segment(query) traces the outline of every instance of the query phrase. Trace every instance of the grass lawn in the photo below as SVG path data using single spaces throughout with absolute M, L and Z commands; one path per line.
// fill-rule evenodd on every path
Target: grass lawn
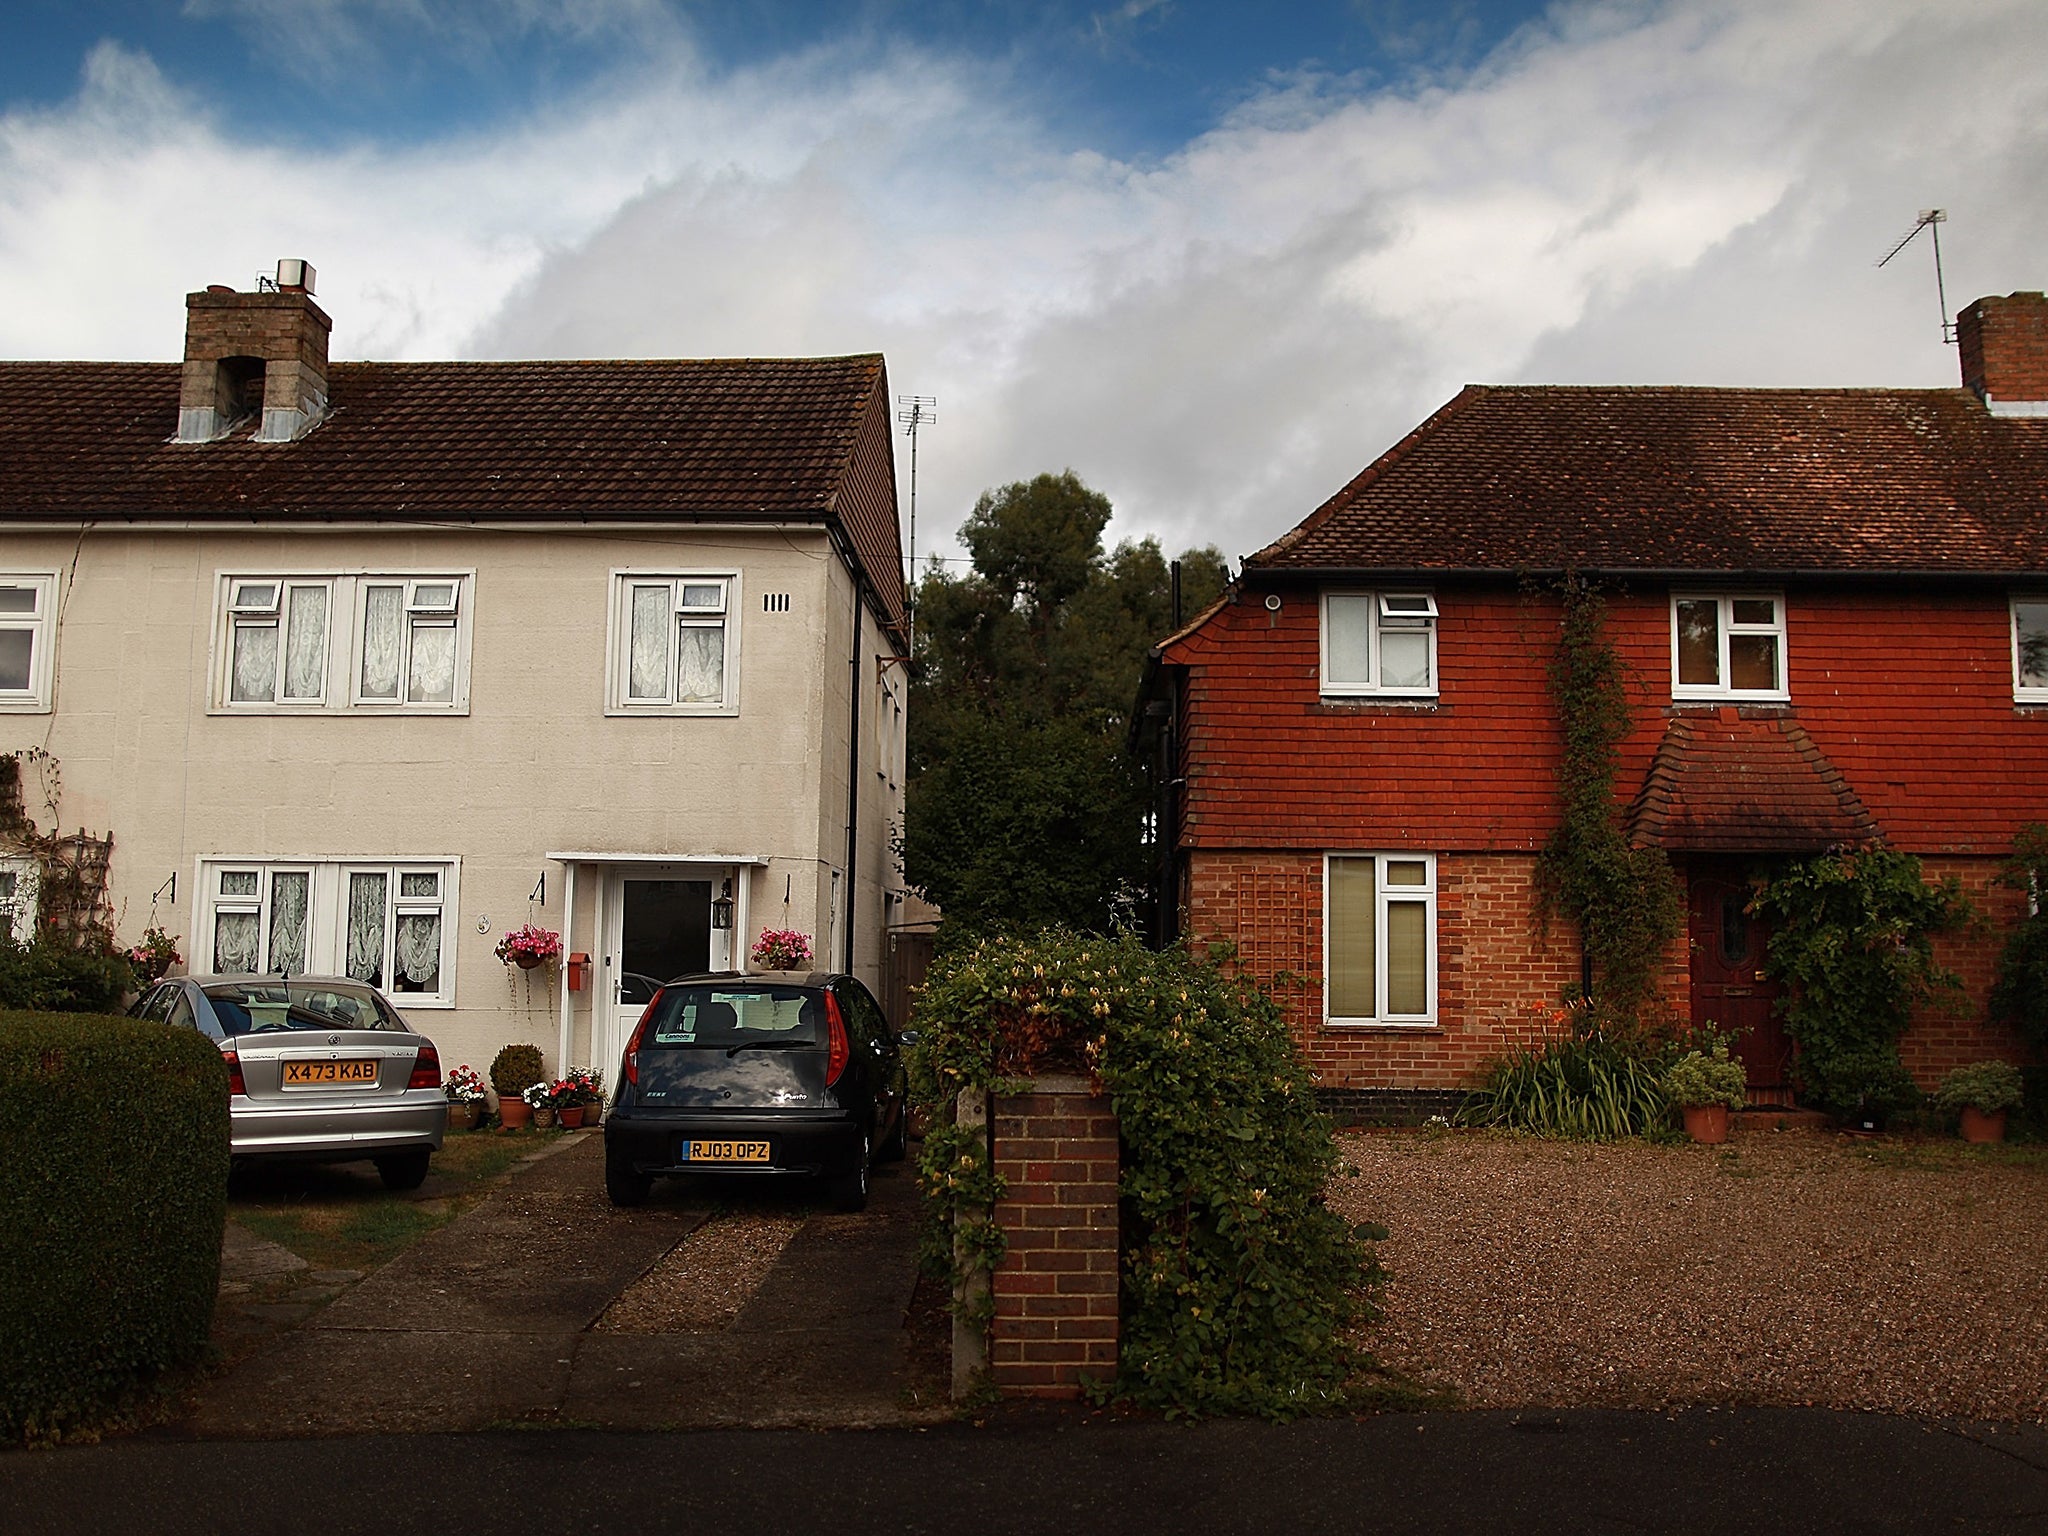
M 427 1180 L 417 1191 L 387 1192 L 371 1163 L 329 1165 L 280 1163 L 255 1165 L 237 1176 L 230 1188 L 228 1220 L 304 1258 L 313 1269 L 373 1270 L 476 1203 L 495 1181 L 522 1158 L 542 1149 L 554 1132 L 450 1132 L 441 1151 L 434 1155 Z

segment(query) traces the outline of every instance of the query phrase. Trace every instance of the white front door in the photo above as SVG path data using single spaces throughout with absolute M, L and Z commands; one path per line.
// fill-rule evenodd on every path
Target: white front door
M 610 1084 L 626 1042 L 656 988 L 679 974 L 731 967 L 731 933 L 712 928 L 711 905 L 728 871 L 652 864 L 612 868 L 605 883 L 603 966 L 598 982 L 604 1017 L 602 1061 Z

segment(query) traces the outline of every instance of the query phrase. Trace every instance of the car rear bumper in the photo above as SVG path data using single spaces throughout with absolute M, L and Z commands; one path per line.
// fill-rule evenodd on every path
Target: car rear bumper
M 714 1174 L 722 1176 L 787 1174 L 837 1176 L 853 1172 L 862 1154 L 860 1126 L 848 1118 L 802 1119 L 780 1116 L 664 1115 L 655 1117 L 614 1110 L 604 1125 L 608 1157 L 628 1164 L 635 1173 L 666 1175 Z M 699 1160 L 687 1156 L 688 1142 L 768 1142 L 770 1156 L 766 1162 Z
M 439 1090 L 409 1090 L 384 1102 L 355 1101 L 281 1105 L 243 1099 L 231 1101 L 231 1154 L 237 1156 L 286 1156 L 343 1161 L 420 1148 L 440 1150 L 447 1125 L 447 1100 Z

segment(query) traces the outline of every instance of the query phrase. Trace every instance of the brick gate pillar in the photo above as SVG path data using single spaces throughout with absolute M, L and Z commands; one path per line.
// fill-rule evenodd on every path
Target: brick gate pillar
M 1107 1098 L 1091 1092 L 1088 1078 L 1045 1076 L 1035 1079 L 1030 1092 L 994 1099 L 993 1152 L 996 1171 L 1008 1184 L 994 1211 L 1007 1248 L 992 1278 L 994 1313 L 989 1359 L 989 1381 L 1004 1396 L 1078 1397 L 1084 1377 L 1106 1381 L 1115 1375 L 1118 1349 L 1119 1293 L 1118 1125 Z

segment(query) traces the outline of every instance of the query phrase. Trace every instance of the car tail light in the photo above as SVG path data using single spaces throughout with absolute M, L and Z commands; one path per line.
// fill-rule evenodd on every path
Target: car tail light
M 247 1096 L 245 1081 L 238 1053 L 232 1050 L 223 1052 L 223 1058 L 228 1068 L 230 1076 L 230 1096 Z
M 423 1043 L 418 1051 L 407 1086 L 408 1089 L 438 1089 L 442 1087 L 442 1075 L 436 1047 L 430 1043 Z
M 836 995 L 828 991 L 825 995 L 825 1009 L 829 1035 L 826 1086 L 836 1085 L 848 1064 L 850 1053 L 848 1034 Z
M 639 1082 L 637 1057 L 646 1030 L 663 992 L 658 989 L 645 1008 L 626 1046 L 622 1063 L 622 1076 L 627 1083 L 637 1087 Z

